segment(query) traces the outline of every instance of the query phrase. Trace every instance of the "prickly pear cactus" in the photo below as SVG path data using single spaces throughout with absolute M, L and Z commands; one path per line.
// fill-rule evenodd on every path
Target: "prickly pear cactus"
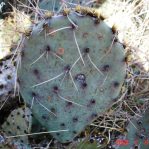
M 121 145 L 117 148 L 120 149 L 134 149 L 138 147 L 141 149 L 149 149 L 149 117 L 148 119 L 149 114 L 149 110 L 147 110 L 139 120 L 133 120 L 132 123 L 129 124 L 128 129 L 128 133 L 125 139 L 126 141 L 127 139 L 128 143 L 127 145 Z
M 32 148 L 28 145 L 21 142 L 15 140 L 15 141 L 10 139 L 10 140 L 4 143 L 0 144 L 0 149 L 30 149 Z
M 49 0 L 51 1 L 47 0 L 44 0 L 39 3 L 39 7 L 42 9 L 51 11 L 59 13 L 62 9 L 63 11 L 62 7 L 68 7 L 66 8 L 72 7 L 70 8 L 77 6 L 75 5 L 90 6 L 95 6 L 94 1 L 82 0 L 69 0 L 65 1 L 59 0 Z
M 10 63 L 10 58 L 7 60 L 5 60 L 1 61 L 0 59 L 0 71 L 1 69 L 0 74 L 0 103 L 5 101 L 8 97 L 7 97 L 9 93 L 9 96 L 11 92 L 13 92 L 15 81 L 16 83 L 16 72 L 14 64 Z
M 18 79 L 20 86 L 20 91 L 25 101 L 32 109 L 35 116 L 48 131 L 60 131 L 52 134 L 55 138 L 62 142 L 67 142 L 72 141 L 73 138 L 89 124 L 110 106 L 114 99 L 118 97 L 125 75 L 125 67 L 123 46 L 119 43 L 115 37 L 114 30 L 108 27 L 100 18 L 96 19 L 90 16 L 83 16 L 77 13 L 72 13 L 66 16 L 64 15 L 54 16 L 45 22 L 40 23 L 34 30 L 31 37 L 24 44 L 24 49 L 22 53 L 22 58 L 21 67 L 18 74 Z M 89 15 L 93 14 L 89 11 Z M 65 130 L 62 133 L 60 130 Z
M 49 0 L 51 1 L 47 0 L 44 0 L 40 2 L 39 6 L 41 9 L 53 11 L 56 12 L 54 11 L 58 11 L 58 9 L 59 9 L 61 5 L 61 1 L 59 0 Z
M 31 129 L 31 127 L 32 117 L 31 112 L 29 108 L 19 108 L 15 110 L 11 112 L 11 113 L 7 119 L 2 126 L 2 129 L 1 129 L 4 133 L 5 134 L 5 138 L 8 139 L 7 142 L 8 145 L 9 143 L 9 146 L 13 146 L 16 149 L 26 149 L 26 147 L 30 148 L 28 144 L 28 137 L 24 135 L 30 133 Z M 25 136 L 20 136 L 19 138 L 19 135 L 23 135 Z M 18 134 L 18 137 L 14 137 L 17 136 Z M 6 146 L 5 144 L 2 145 Z

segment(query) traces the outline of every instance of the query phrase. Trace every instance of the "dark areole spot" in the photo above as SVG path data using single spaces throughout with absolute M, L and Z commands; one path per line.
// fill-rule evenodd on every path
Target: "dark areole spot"
M 34 69 L 33 72 L 36 76 L 37 75 L 39 74 L 39 70 L 38 69 Z
M 96 100 L 95 99 L 91 99 L 90 101 L 90 105 L 91 103 L 92 105 L 96 103 Z
M 57 12 L 59 9 L 60 8 L 55 6 L 55 9 L 53 9 Z
M 49 118 L 45 115 L 42 115 L 42 119 L 47 120 Z
M 89 142 L 90 140 L 90 143 L 94 143 L 94 138 L 90 138 Z
M 60 92 L 59 91 L 59 90 L 58 86 L 54 86 L 53 88 L 53 92 L 56 93 Z
M 74 24 L 71 23 L 70 25 L 72 27 L 71 29 L 73 29 L 73 30 L 76 29 L 76 26 L 79 26 L 77 25 L 76 21 L 72 20 Z M 74 25 L 74 24 L 76 24 Z M 76 25 L 76 26 L 75 26 Z
M 97 113 L 92 113 L 91 116 L 92 119 L 97 117 L 98 116 Z
M 94 22 L 95 25 L 100 24 L 100 21 L 102 21 L 98 18 L 96 18 Z
M 87 87 L 87 83 L 85 82 L 84 81 L 81 85 L 83 89 Z
M 56 109 L 53 107 L 49 110 L 51 110 L 51 112 L 56 113 Z
M 35 68 L 34 70 L 33 68 L 33 73 L 38 80 L 40 80 L 40 74 L 39 70 Z
M 104 72 L 108 72 L 110 70 L 110 66 L 107 64 L 103 66 L 101 70 Z
M 73 103 L 71 102 L 67 102 L 66 107 L 69 107 L 73 105 Z
M 48 52 L 52 51 L 51 50 L 50 46 L 48 45 L 47 45 L 45 50 Z
M 17 81 L 20 85 L 21 80 L 20 82 L 20 78 L 17 78 Z
M 138 119 L 137 124 L 140 126 L 142 126 L 142 122 L 139 120 Z
M 125 49 L 126 48 L 126 44 L 122 44 L 123 48 Z
M 25 55 L 25 52 L 23 50 L 21 53 L 21 54 L 22 59 Z
M 11 75 L 7 75 L 7 79 L 10 80 L 12 78 Z
M 114 88 L 120 87 L 119 86 L 119 82 L 115 81 L 113 83 Z
M 25 129 L 24 132 L 26 135 L 28 133 Z
M 9 134 L 11 134 L 11 131 L 8 131 Z
M 0 84 L 0 89 L 3 89 L 4 87 L 4 85 L 2 84 Z
M 32 97 L 36 97 L 38 95 L 34 92 L 31 93 Z
M 14 91 L 9 91 L 8 93 L 10 96 L 13 92 Z
M 17 129 L 20 130 L 20 128 L 21 127 L 17 126 Z
M 90 49 L 89 48 L 85 48 L 84 51 L 85 53 L 89 53 L 90 51 Z
M 70 65 L 66 65 L 64 68 L 64 71 L 68 72 L 68 70 L 69 72 L 71 68 Z
M 127 63 L 128 61 L 128 57 L 126 55 L 122 60 L 122 62 Z
M 65 123 L 61 123 L 60 126 L 63 127 L 65 126 Z
M 76 134 L 78 132 L 74 131 L 73 130 L 73 134 Z
M 78 122 L 78 117 L 73 117 L 73 122 Z
M 11 131 L 8 131 L 9 134 L 11 134 Z
M 10 124 L 7 120 L 6 125 L 10 125 Z
M 59 134 L 61 133 L 56 133 L 57 136 L 61 135 Z
M 114 42 L 118 42 L 118 39 L 116 38 L 114 38 Z
M 9 65 L 5 65 L 4 68 L 6 69 L 11 68 L 7 66 Z M 14 64 L 14 66 L 15 66 L 15 65 Z

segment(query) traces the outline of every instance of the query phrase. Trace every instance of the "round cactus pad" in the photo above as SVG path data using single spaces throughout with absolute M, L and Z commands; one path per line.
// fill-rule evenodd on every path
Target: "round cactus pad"
M 109 108 L 114 99 L 118 97 L 122 85 L 125 77 L 125 64 L 124 60 L 125 58 L 123 45 L 119 43 L 115 36 L 116 36 L 114 30 L 107 26 L 102 20 L 98 19 L 98 20 L 90 16 L 85 16 L 75 13 L 71 13 L 65 17 L 64 15 L 54 16 L 50 19 L 42 22 L 35 28 L 30 38 L 25 42 L 22 54 L 22 60 L 20 69 L 18 73 L 18 80 L 20 84 L 20 91 L 25 101 L 32 109 L 33 113 L 42 125 L 47 128 L 48 131 L 58 131 L 52 134 L 55 138 L 61 142 L 69 142 L 90 123 L 108 108 Z

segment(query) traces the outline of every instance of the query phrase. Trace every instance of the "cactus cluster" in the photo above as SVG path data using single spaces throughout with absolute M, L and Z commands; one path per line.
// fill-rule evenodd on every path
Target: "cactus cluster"
M 125 77 L 124 49 L 122 44 L 117 41 L 115 28 L 110 28 L 104 23 L 103 18 L 95 9 L 86 8 L 78 5 L 75 9 L 70 9 L 67 14 L 65 10 L 60 14 L 52 16 L 50 19 L 42 20 L 40 22 L 34 29 L 30 37 L 24 43 L 24 47 L 22 53 L 22 59 L 21 66 L 18 73 L 18 79 L 21 94 L 24 100 L 31 108 L 36 118 L 48 131 L 61 131 L 52 134 L 55 138 L 61 142 L 68 142 L 72 141 L 74 137 L 103 112 L 110 106 L 114 99 L 118 97 L 119 93 Z

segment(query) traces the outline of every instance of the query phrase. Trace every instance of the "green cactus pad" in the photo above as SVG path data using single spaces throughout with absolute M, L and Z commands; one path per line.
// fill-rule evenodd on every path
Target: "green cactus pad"
M 90 2 L 87 0 L 65 0 L 63 4 L 62 1 L 63 0 L 42 0 L 39 4 L 40 9 L 48 10 L 50 11 L 57 12 L 61 12 L 59 11 L 63 9 L 60 8 L 64 7 L 71 8 L 77 6 L 75 5 L 89 6 L 93 6 L 91 5 L 95 6 L 94 2 L 95 4 L 95 2 L 90 1 Z
M 33 113 L 40 123 L 50 131 L 67 130 L 65 131 L 51 134 L 61 142 L 67 142 L 72 141 L 74 137 L 96 118 L 110 106 L 114 99 L 118 97 L 119 93 L 125 77 L 125 73 L 124 50 L 122 45 L 116 39 L 112 29 L 107 26 L 102 20 L 93 18 L 89 16 L 82 16 L 72 13 L 67 16 L 62 15 L 53 17 L 45 23 L 44 21 L 35 28 L 29 40 L 24 43 L 24 49 L 22 53 L 22 57 L 21 68 L 18 74 L 18 79 L 20 86 L 20 91 L 26 103 L 32 107 Z
M 128 133 L 126 137 L 122 140 L 121 140 L 117 143 L 115 144 L 118 144 L 124 142 L 123 140 L 125 140 L 129 143 L 125 145 L 125 142 L 124 144 L 119 146 L 118 149 L 130 149 L 130 148 L 134 149 L 138 147 L 141 149 L 149 149 L 149 110 L 148 110 L 143 114 L 142 118 L 141 118 L 137 120 L 133 120 L 128 126 Z
M 21 149 L 18 147 L 25 147 L 29 145 L 27 145 L 28 143 L 28 137 L 26 136 L 24 135 L 29 133 L 30 133 L 31 127 L 32 117 L 31 112 L 29 108 L 19 108 L 14 110 L 13 110 L 10 115 L 9 115 L 7 119 L 2 126 L 2 130 L 5 134 L 6 135 L 6 139 L 10 140 L 8 142 L 8 143 L 10 146 L 14 146 L 17 149 Z M 25 136 L 19 137 L 14 137 L 12 136 L 16 136 L 19 135 L 23 135 Z M 29 149 L 29 147 L 27 148 Z
M 43 0 L 39 5 L 40 8 L 46 10 L 54 11 L 58 11 L 59 8 L 61 4 L 61 1 L 59 0 L 49 0 L 51 1 L 47 0 Z

